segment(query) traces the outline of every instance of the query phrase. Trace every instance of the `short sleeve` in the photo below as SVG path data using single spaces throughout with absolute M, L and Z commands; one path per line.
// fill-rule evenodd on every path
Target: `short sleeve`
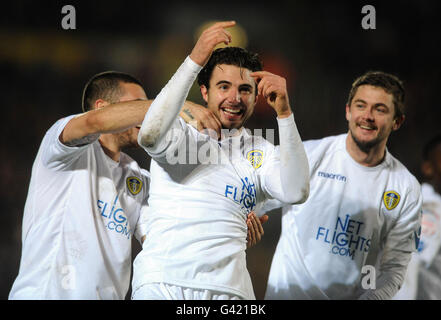
M 56 170 L 65 170 L 70 168 L 75 161 L 82 153 L 86 151 L 90 144 L 72 147 L 64 145 L 59 139 L 60 135 L 69 121 L 77 115 L 73 115 L 68 117 L 58 120 L 47 132 L 41 144 L 40 151 L 42 154 L 42 161 L 45 167 Z

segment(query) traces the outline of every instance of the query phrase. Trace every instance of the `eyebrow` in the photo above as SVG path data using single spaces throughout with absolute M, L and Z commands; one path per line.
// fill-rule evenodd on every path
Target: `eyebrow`
M 384 107 L 388 108 L 390 107 L 383 103 L 377 103 L 373 105 L 376 107 L 380 106 L 384 106 Z M 358 99 L 354 101 L 354 103 L 358 102 L 362 103 L 367 104 L 367 102 L 361 99 Z
M 227 84 L 231 85 L 232 83 L 228 81 L 224 80 L 222 80 L 218 82 L 217 81 L 216 86 L 220 84 Z
M 252 85 L 248 84 L 244 83 L 246 84 L 241 84 L 239 85 L 239 89 L 247 88 L 251 89 L 253 88 Z M 216 83 L 216 87 L 217 86 L 221 84 L 225 84 L 232 85 L 232 83 L 226 80 L 220 80 L 220 81 Z

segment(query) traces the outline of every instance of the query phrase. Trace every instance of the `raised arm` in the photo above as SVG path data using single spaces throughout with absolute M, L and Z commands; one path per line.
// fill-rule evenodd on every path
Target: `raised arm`
M 201 35 L 191 53 L 170 80 L 153 102 L 143 121 L 138 139 L 139 144 L 145 148 L 150 153 L 156 154 L 162 152 L 167 145 L 165 139 L 166 134 L 172 127 L 185 101 L 191 87 L 199 72 L 209 59 L 216 45 L 223 42 L 227 44 L 231 42 L 231 35 L 224 29 L 234 26 L 235 22 L 219 22 L 204 31 Z
M 60 140 L 64 145 L 74 146 L 88 143 L 89 140 L 95 140 L 99 134 L 121 132 L 141 124 L 148 109 L 151 103 L 149 100 L 133 100 L 109 105 L 86 112 L 70 120 L 66 125 L 60 136 Z
M 291 109 L 287 92 L 286 84 L 286 80 L 281 77 L 265 71 L 260 71 L 251 73 L 258 83 L 258 90 L 259 94 L 263 95 L 269 105 L 276 111 L 279 130 L 280 150 L 280 166 L 267 171 L 264 178 L 266 190 L 273 198 L 288 204 L 304 203 L 309 195 L 309 167 L 307 158 L 303 144 L 297 129 Z

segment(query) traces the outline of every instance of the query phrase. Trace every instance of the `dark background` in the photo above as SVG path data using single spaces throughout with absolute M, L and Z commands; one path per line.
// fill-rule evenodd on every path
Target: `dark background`
M 441 5 L 439 1 L 224 1 L 67 1 L 26 1 L 2 2 L 0 10 L 0 82 L 2 112 L 0 177 L 1 189 L 0 197 L 2 224 L 0 235 L 0 299 L 6 299 L 18 271 L 21 251 L 21 222 L 33 161 L 44 133 L 58 118 L 81 112 L 81 95 L 84 84 L 94 74 L 107 70 L 117 70 L 129 73 L 140 79 L 149 98 L 154 98 L 192 48 L 197 36 L 197 30 L 205 23 L 215 20 L 236 20 L 246 36 L 237 35 L 238 44 L 261 54 L 266 70 L 286 76 L 292 106 L 302 138 L 308 140 L 346 132 L 345 104 L 352 81 L 367 70 L 381 70 L 398 75 L 405 83 L 407 98 L 407 118 L 401 129 L 391 135 L 388 145 L 389 151 L 405 165 L 420 180 L 421 148 L 427 140 L 440 131 L 439 121 L 440 61 L 439 47 L 441 26 L 440 19 Z M 270 262 L 280 233 L 280 211 L 274 211 L 265 227 L 265 236 L 261 243 L 248 251 L 248 264 L 258 300 L 263 298 Z M 276 128 L 275 115 L 269 107 L 261 104 L 248 124 L 249 128 Z M 365 30 L 361 27 L 362 7 L 369 4 L 376 8 L 376 30 Z M 76 30 L 62 30 L 62 6 L 71 4 L 76 8 Z M 127 151 L 143 167 L 148 168 L 150 161 L 143 151 Z M 203 102 L 195 85 L 190 93 L 189 100 Z M 140 249 L 136 243 L 134 254 Z

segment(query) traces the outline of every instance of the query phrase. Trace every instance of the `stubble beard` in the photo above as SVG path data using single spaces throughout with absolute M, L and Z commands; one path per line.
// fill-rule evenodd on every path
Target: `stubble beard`
M 351 134 L 353 140 L 357 146 L 361 151 L 365 153 L 369 153 L 372 148 L 373 148 L 380 144 L 381 141 L 379 137 L 376 137 L 375 139 L 368 141 L 362 141 L 358 140 L 356 136 L 354 135 L 352 130 L 350 130 L 350 134 Z

